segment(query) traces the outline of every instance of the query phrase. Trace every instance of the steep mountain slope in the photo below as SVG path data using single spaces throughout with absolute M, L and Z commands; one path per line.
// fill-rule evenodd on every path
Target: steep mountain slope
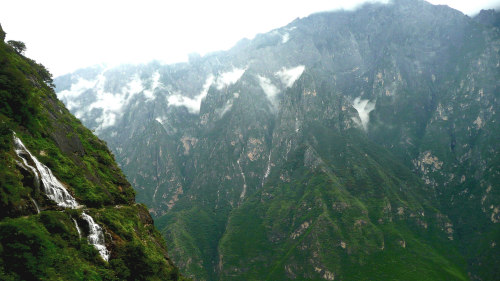
M 107 69 L 100 67 L 82 70 L 56 79 L 58 95 L 79 118 L 110 144 L 121 167 L 138 192 L 138 200 L 147 204 L 171 248 L 172 259 L 196 280 L 333 280 L 496 280 L 499 275 L 500 256 L 498 252 L 499 214 L 498 176 L 499 170 L 498 124 L 499 32 L 495 27 L 474 20 L 448 7 L 431 5 L 423 1 L 397 0 L 388 5 L 370 4 L 351 12 L 343 11 L 313 15 L 249 40 L 243 40 L 230 50 L 192 59 L 189 63 L 172 65 L 151 64 Z
M 41 65 L 21 54 L 22 50 L 5 43 L 5 32 L 0 28 L 0 172 L 0 279 L 7 280 L 181 280 L 177 269 L 169 259 L 164 241 L 160 234 L 154 227 L 152 219 L 144 205 L 135 204 L 134 191 L 116 164 L 105 143 L 97 138 L 74 117 L 57 98 L 51 86 L 52 82 L 50 73 Z
M 479 14 L 474 17 L 474 20 L 484 25 L 488 25 L 500 28 L 500 12 L 490 9 L 488 10 L 481 10 Z

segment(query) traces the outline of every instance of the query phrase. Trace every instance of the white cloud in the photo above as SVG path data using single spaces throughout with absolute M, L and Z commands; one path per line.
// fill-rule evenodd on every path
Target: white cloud
M 97 80 L 87 80 L 83 78 L 79 77 L 76 83 L 72 84 L 69 90 L 64 90 L 57 93 L 58 98 L 65 102 L 68 109 L 71 110 L 71 109 L 79 106 L 79 103 L 75 102 L 76 101 L 72 100 L 78 97 L 84 92 L 89 89 L 93 88 L 96 84 Z
M 234 68 L 233 70 L 220 74 L 216 79 L 213 75 L 209 75 L 204 84 L 202 90 L 198 95 L 193 98 L 185 96 L 181 92 L 177 92 L 171 95 L 167 98 L 168 106 L 182 106 L 186 107 L 188 111 L 192 114 L 199 114 L 201 106 L 202 101 L 205 99 L 212 84 L 219 90 L 223 89 L 223 88 L 235 83 L 239 80 L 246 70 L 247 69 Z M 222 109 L 218 109 L 217 112 L 221 118 L 223 116 L 232 108 L 233 102 L 233 98 L 227 101 L 227 102 Z M 234 98 L 238 98 L 240 93 L 233 93 Z
M 152 79 L 153 81 L 151 89 L 153 89 L 153 90 L 159 87 L 160 85 L 159 78 L 160 80 L 160 73 L 157 71 L 153 74 Z
M 155 72 L 152 76 L 151 86 L 145 90 L 142 79 L 137 75 L 132 76 L 126 85 L 114 93 L 105 90 L 107 81 L 106 74 L 107 70 L 103 70 L 94 80 L 87 80 L 82 78 L 78 78 L 77 82 L 71 85 L 71 88 L 57 93 L 58 97 L 64 102 L 69 109 L 77 109 L 75 116 L 82 120 L 90 118 L 93 109 L 101 109 L 101 115 L 94 119 L 98 124 L 97 128 L 94 128 L 97 132 L 108 127 L 115 125 L 118 119 L 122 116 L 124 108 L 138 95 L 143 94 L 147 101 L 154 99 L 154 90 L 161 86 L 159 72 Z M 95 94 L 95 98 L 89 105 L 82 105 L 78 99 L 86 90 L 92 90 Z M 202 94 L 206 95 L 207 87 Z
M 1 23 L 7 34 L 7 40 L 21 40 L 27 44 L 27 55 L 43 64 L 57 76 L 85 67 L 105 62 L 109 64 L 128 63 L 143 63 L 154 59 L 170 63 L 186 61 L 189 53 L 205 54 L 209 52 L 228 49 L 242 38 L 252 38 L 258 33 L 262 33 L 286 25 L 298 17 L 304 17 L 315 12 L 340 9 L 354 9 L 367 0 L 323 0 L 293 1 L 277 0 L 273 1 L 259 0 L 245 2 L 225 0 L 201 1 L 192 0 L 178 1 L 164 1 L 146 0 L 142 1 L 96 0 L 77 1 L 57 0 L 46 1 L 32 0 L 4 0 L 0 12 Z M 499 7 L 499 0 L 429 0 L 433 3 L 445 3 L 470 15 L 476 13 L 482 8 Z M 373 2 L 388 3 L 388 0 L 382 0 Z M 92 15 L 92 20 L 88 20 L 88 15 Z
M 500 1 L 498 0 L 454 0 L 456 1 L 448 0 L 426 0 L 435 5 L 446 5 L 453 8 L 463 12 L 465 14 L 472 16 L 480 12 L 481 8 L 482 9 L 500 8 Z
M 143 91 L 143 93 L 147 100 L 154 100 L 155 98 L 154 93 L 155 89 L 159 88 L 161 83 L 159 82 L 160 76 L 160 74 L 157 70 L 152 76 L 152 83 L 150 88 Z
M 100 108 L 106 111 L 120 112 L 124 105 L 128 104 L 132 97 L 139 93 L 143 91 L 142 82 L 137 76 L 134 76 L 133 79 L 128 82 L 126 86 L 122 88 L 121 92 L 115 93 L 107 92 L 103 89 L 106 82 L 106 78 L 102 73 L 98 77 L 97 87 L 95 89 L 97 93 L 97 100 L 90 105 L 88 111 L 90 111 L 95 108 Z
M 121 110 L 126 101 L 126 99 L 123 95 L 119 93 L 115 94 L 107 92 L 100 92 L 102 93 L 98 93 L 98 97 L 96 101 L 92 103 L 89 107 L 89 112 L 93 109 L 98 108 L 103 109 L 103 111 L 110 111 L 117 112 Z
M 101 130 L 108 127 L 113 126 L 116 122 L 116 117 L 117 117 L 115 113 L 109 111 L 102 114 L 101 117 L 97 118 L 96 121 L 101 124 L 100 125 L 97 129 L 96 131 Z
M 104 91 L 106 80 L 106 78 L 102 72 L 97 79 L 96 87 L 94 89 L 96 92 L 96 99 L 88 108 L 85 112 L 90 112 L 94 109 L 102 109 L 102 115 L 95 121 L 100 124 L 96 130 L 97 131 L 101 130 L 114 125 L 116 122 L 117 118 L 123 114 L 123 108 L 128 105 L 134 96 L 144 91 L 141 79 L 137 76 L 135 76 L 122 88 L 120 92 L 114 93 Z
M 63 99 L 64 98 L 60 98 L 66 106 L 68 110 L 71 110 L 75 108 L 79 108 L 81 103 L 79 101 L 75 101 L 69 98 Z M 78 116 L 77 118 L 79 118 Z
M 358 96 L 353 102 L 353 107 L 357 110 L 363 129 L 366 130 L 369 122 L 369 113 L 375 109 L 375 106 L 376 102 L 371 102 L 368 100 L 361 100 Z
M 141 92 L 144 90 L 141 79 L 136 75 L 137 76 L 134 76 L 132 80 L 127 83 L 124 90 L 125 90 L 131 95 L 133 95 Z
M 257 75 L 257 76 L 259 80 L 259 84 L 263 90 L 266 95 L 267 98 L 272 101 L 277 94 L 279 93 L 279 89 L 274 85 L 272 83 L 270 79 L 259 75 Z
M 246 70 L 246 68 L 234 68 L 232 71 L 226 72 L 219 75 L 215 84 L 217 89 L 220 90 L 227 86 L 228 86 L 235 83 L 239 80 Z
M 167 98 L 168 106 L 183 106 L 187 108 L 190 113 L 194 114 L 198 114 L 200 110 L 201 104 L 203 100 L 206 96 L 210 87 L 214 81 L 214 76 L 210 75 L 207 79 L 200 94 L 192 98 L 183 95 L 179 92 L 175 93 Z
M 78 111 L 74 114 L 76 118 L 84 120 L 83 119 L 83 115 L 84 117 L 85 113 L 83 110 L 80 110 Z
M 192 98 L 184 96 L 179 92 L 172 95 L 168 97 L 168 106 L 174 106 L 179 107 L 183 106 L 187 108 L 190 113 L 194 114 L 198 114 L 200 110 L 201 104 L 201 99 L 198 99 L 199 96 Z
M 286 33 L 282 35 L 282 43 L 284 44 L 288 42 L 290 38 L 290 34 L 288 33 Z
M 275 73 L 280 79 L 284 85 L 288 88 L 292 86 L 295 82 L 302 74 L 305 69 L 305 65 L 299 65 L 299 66 L 292 68 L 284 68 L 284 67 L 279 71 Z
M 272 106 L 275 111 L 278 107 L 278 102 L 276 98 L 277 94 L 279 94 L 280 90 L 273 84 L 269 78 L 258 75 L 257 76 L 258 80 L 259 78 L 259 84 L 260 86 L 263 90 L 267 98 L 270 102 Z

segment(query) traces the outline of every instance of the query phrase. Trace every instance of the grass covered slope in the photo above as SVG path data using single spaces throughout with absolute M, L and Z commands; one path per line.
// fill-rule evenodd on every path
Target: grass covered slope
M 41 65 L 22 55 L 22 50 L 4 42 L 5 34 L 0 26 L 0 168 L 0 249 L 0 280 L 181 280 L 177 269 L 168 258 L 164 240 L 156 229 L 145 206 L 135 203 L 135 193 L 118 167 L 106 145 L 81 124 L 64 106 L 57 98 L 51 86 L 52 82 L 50 73 Z M 20 159 L 14 151 L 13 132 L 20 138 L 34 157 L 47 166 L 82 207 L 75 209 L 60 208 L 45 195 L 33 172 L 19 164 Z M 106 248 L 112 253 L 108 262 L 104 261 L 87 239 L 90 230 L 82 218 L 82 212 L 89 214 L 104 230 Z
M 354 129 L 341 134 L 325 127 L 310 124 L 305 142 L 290 156 L 282 168 L 274 171 L 265 187 L 232 213 L 219 247 L 222 280 L 463 280 L 469 280 L 464 269 L 465 263 L 458 252 L 456 243 L 450 240 L 446 231 L 449 220 L 435 208 L 436 204 L 423 195 L 426 190 L 424 184 L 406 168 L 392 159 L 390 153 L 365 139 Z

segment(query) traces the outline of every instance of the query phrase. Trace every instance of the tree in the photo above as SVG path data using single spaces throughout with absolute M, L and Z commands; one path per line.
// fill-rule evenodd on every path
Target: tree
M 21 41 L 10 40 L 6 43 L 9 45 L 19 54 L 23 54 L 26 49 L 26 47 L 25 43 Z
M 0 25 L 0 42 L 3 42 L 5 39 L 6 34 L 3 30 L 1 24 Z

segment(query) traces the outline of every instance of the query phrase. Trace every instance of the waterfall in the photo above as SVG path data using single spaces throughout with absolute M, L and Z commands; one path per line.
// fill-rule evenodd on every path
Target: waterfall
M 244 174 L 240 164 L 240 160 L 238 158 L 237 163 L 240 170 L 240 172 L 244 182 L 242 193 L 241 193 L 240 197 L 242 200 L 245 196 L 247 188 L 245 174 Z
M 41 180 L 45 194 L 59 206 L 61 207 L 74 209 L 80 207 L 77 202 L 66 189 L 63 185 L 53 174 L 49 168 L 42 163 L 38 161 L 38 159 L 30 153 L 14 132 L 15 152 L 22 161 L 22 163 L 18 162 L 23 167 L 31 170 L 35 177 L 35 186 L 38 187 Z M 88 222 L 90 231 L 88 238 L 89 243 L 97 249 L 104 260 L 108 261 L 110 254 L 105 245 L 104 233 L 99 225 L 95 223 L 92 217 L 83 212 L 81 217 Z M 73 219 L 80 238 L 81 238 L 81 231 L 75 219 Z M 40 213 L 38 206 L 34 200 L 30 197 L 37 209 L 38 213 Z M 31 160 L 35 164 L 36 168 L 30 165 L 28 160 Z
M 30 197 L 31 200 L 35 206 L 38 214 L 40 213 L 40 210 L 38 205 L 34 199 Z
M 81 231 L 76 220 L 73 218 L 71 219 L 74 221 L 77 232 L 78 232 L 79 238 L 81 238 Z
M 31 171 L 34 176 L 34 181 L 33 179 L 34 186 L 38 189 L 40 186 L 40 182 L 39 175 L 37 171 L 33 166 L 29 165 L 26 159 L 22 156 L 21 155 L 25 152 L 17 149 L 15 150 L 17 154 L 21 159 L 24 162 L 20 162 L 16 160 L 16 163 L 24 169 L 28 171 L 31 170 Z
M 269 175 L 271 170 L 271 160 L 272 150 L 270 150 L 269 154 L 267 167 L 263 178 L 262 181 L 262 188 L 264 185 L 265 181 Z
M 110 254 L 105 245 L 104 233 L 103 233 L 102 229 L 99 225 L 95 223 L 92 217 L 83 212 L 82 214 L 82 218 L 88 222 L 90 231 L 88 238 L 89 243 L 91 244 L 97 249 L 104 260 L 108 261 L 109 257 Z
M 24 164 L 32 170 L 39 183 L 38 174 L 39 172 L 40 178 L 43 185 L 44 191 L 47 196 L 52 200 L 56 202 L 58 206 L 69 208 L 77 208 L 78 204 L 61 183 L 57 179 L 52 173 L 50 169 L 42 163 L 34 156 L 28 151 L 20 139 L 14 134 L 15 150 L 18 156 L 22 159 Z M 32 166 L 28 164 L 29 160 L 30 159 L 35 163 L 36 169 Z M 27 159 L 26 156 L 30 157 Z

